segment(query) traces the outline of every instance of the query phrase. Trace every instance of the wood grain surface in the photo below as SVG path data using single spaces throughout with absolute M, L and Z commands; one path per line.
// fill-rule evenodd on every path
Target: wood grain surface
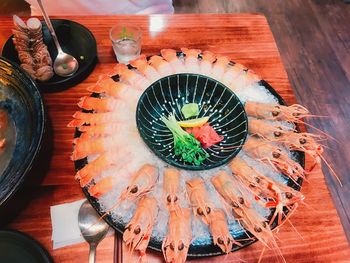
M 69 19 L 76 21 L 88 27 L 97 39 L 99 62 L 92 74 L 83 82 L 63 92 L 43 94 L 47 111 L 47 128 L 45 140 L 39 159 L 29 176 L 25 185 L 8 204 L 0 218 L 5 226 L 25 232 L 37 239 L 50 253 L 56 262 L 86 262 L 88 255 L 88 244 L 79 244 L 56 250 L 52 250 L 51 235 L 50 206 L 81 199 L 84 195 L 74 179 L 74 167 L 69 158 L 72 148 L 72 139 L 74 130 L 66 127 L 72 115 L 78 108 L 76 104 L 81 96 L 89 94 L 85 89 L 97 80 L 99 74 L 106 72 L 116 63 L 108 36 L 108 29 L 117 22 L 135 24 L 141 27 L 143 32 L 142 52 L 147 55 L 156 54 L 163 48 L 195 47 L 228 56 L 233 60 L 241 63 L 254 70 L 272 85 L 289 104 L 296 102 L 273 37 L 265 17 L 257 14 L 227 14 L 227 15 L 121 16 L 87 17 L 69 17 Z M 306 197 L 306 204 L 300 206 L 292 216 L 290 222 L 281 227 L 278 236 L 280 248 L 287 262 L 349 262 L 350 256 L 349 246 L 332 201 L 321 170 L 317 168 L 309 177 L 309 181 L 302 190 Z M 230 255 L 196 260 L 192 262 L 257 262 L 263 246 L 258 242 Z M 98 249 L 97 262 L 112 262 L 114 241 L 112 236 L 102 242 Z M 4 43 L 11 34 L 12 23 L 11 18 L 2 17 L 0 25 L 0 46 Z M 274 251 L 266 251 L 262 262 L 278 262 Z M 161 254 L 148 251 L 150 262 L 162 262 Z

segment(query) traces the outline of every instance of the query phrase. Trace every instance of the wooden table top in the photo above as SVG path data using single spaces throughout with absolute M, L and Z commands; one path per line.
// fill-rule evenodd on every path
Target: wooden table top
M 76 104 L 81 96 L 89 94 L 85 88 L 96 82 L 99 75 L 107 71 L 116 63 L 108 35 L 109 29 L 117 22 L 139 25 L 143 31 L 142 52 L 147 55 L 157 54 L 163 48 L 179 49 L 182 47 L 197 48 L 228 56 L 233 60 L 243 64 L 257 73 L 270 83 L 289 104 L 296 102 L 272 34 L 264 16 L 257 14 L 234 14 L 216 15 L 178 15 L 67 17 L 84 25 L 92 31 L 97 41 L 99 63 L 90 76 L 81 83 L 63 92 L 43 94 L 47 112 L 47 130 L 43 148 L 37 163 L 28 177 L 24 186 L 8 204 L 8 210 L 1 220 L 8 217 L 12 220 L 4 226 L 25 232 L 40 242 L 51 254 L 55 262 L 87 262 L 88 254 L 88 247 L 86 243 L 74 245 L 55 250 L 52 249 L 51 235 L 50 206 L 78 200 L 84 197 L 79 185 L 74 179 L 74 167 L 69 157 L 72 150 L 72 141 L 74 130 L 66 127 L 72 115 L 78 108 Z M 281 227 L 277 235 L 280 248 L 287 262 L 350 262 L 350 249 L 321 171 L 318 167 L 308 177 L 309 182 L 304 184 L 302 191 L 306 195 L 305 205 L 301 205 L 291 217 L 290 222 Z M 196 260 L 192 262 L 252 262 L 257 262 L 263 247 L 257 242 L 252 245 L 230 255 Z M 97 262 L 113 262 L 113 237 L 107 237 L 98 247 Z M 12 21 L 11 17 L 1 17 L 0 30 L 0 47 L 11 36 Z M 265 251 L 262 262 L 279 262 L 272 251 Z M 149 262 L 162 262 L 162 255 L 148 250 Z

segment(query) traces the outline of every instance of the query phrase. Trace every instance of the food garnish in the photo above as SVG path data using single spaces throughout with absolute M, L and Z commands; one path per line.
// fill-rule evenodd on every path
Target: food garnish
M 181 128 L 174 115 L 175 114 L 170 114 L 168 118 L 162 116 L 162 120 L 167 127 L 172 132 L 174 141 L 174 151 L 175 155 L 180 157 L 184 162 L 191 163 L 197 166 L 203 163 L 204 160 L 210 156 L 202 149 L 201 144 L 198 140 L 194 138 L 193 134 L 188 133 Z
M 134 39 L 134 35 L 133 32 L 128 32 L 126 27 L 124 26 L 122 29 L 121 33 L 119 35 L 120 39 Z
M 199 108 L 197 103 L 187 103 L 189 104 L 185 104 L 181 109 L 181 111 L 185 118 L 187 119 L 191 117 L 196 116 L 199 114 Z
M 210 117 L 202 117 L 200 118 L 193 119 L 182 121 L 178 121 L 178 124 L 182 127 L 186 128 L 193 127 L 198 127 L 203 125 L 208 122 L 209 118 Z
M 216 144 L 223 140 L 223 136 L 218 135 L 218 134 L 213 127 L 212 127 L 207 123 L 202 126 L 198 127 L 194 127 L 186 130 L 188 131 L 186 132 L 193 134 L 193 135 L 201 144 L 203 148 L 208 148 L 215 144 Z

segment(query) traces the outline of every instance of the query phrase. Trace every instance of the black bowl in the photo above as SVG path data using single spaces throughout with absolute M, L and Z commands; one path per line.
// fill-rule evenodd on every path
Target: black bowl
M 183 169 L 194 170 L 202 170 L 209 169 L 223 165 L 231 159 L 239 152 L 245 141 L 247 134 L 247 117 L 243 105 L 235 94 L 228 88 L 221 83 L 213 79 L 206 76 L 195 74 L 176 74 L 161 79 L 153 83 L 141 96 L 137 105 L 136 118 L 137 125 L 140 135 L 148 146 L 159 158 L 172 165 Z M 171 132 L 164 124 L 160 118 L 163 116 L 168 117 L 173 111 L 178 121 L 185 119 L 180 110 L 184 104 L 193 102 L 199 104 L 200 110 L 198 118 L 203 117 L 210 116 L 209 121 L 210 125 L 215 129 L 218 134 L 224 136 L 223 141 L 204 150 L 210 155 L 200 166 L 185 162 L 174 154 L 173 143 L 173 136 Z
M 42 245 L 28 235 L 24 233 L 13 230 L 0 230 L 0 254 L 1 262 L 21 263 L 25 262 L 28 263 L 49 263 L 53 262 L 49 254 Z
M 31 167 L 36 156 L 40 148 L 44 130 L 45 119 L 44 112 L 44 107 L 40 93 L 32 80 L 22 69 L 0 56 L 0 109 L 4 109 L 8 113 L 10 122 L 14 123 L 15 137 L 13 140 L 13 150 L 9 156 L 9 160 L 6 164 L 2 173 L 0 173 L 0 206 L 6 201 L 17 191 Z M 0 155 L 0 162 L 3 161 L 4 155 Z
M 62 49 L 69 54 L 73 55 L 79 61 L 79 68 L 76 73 L 69 77 L 61 77 L 55 74 L 50 80 L 44 82 L 36 81 L 41 90 L 48 92 L 57 91 L 74 86 L 83 80 L 92 72 L 97 61 L 97 50 L 96 41 L 92 33 L 84 26 L 74 21 L 61 19 L 52 19 L 51 21 L 55 30 Z M 2 56 L 18 64 L 20 64 L 17 51 L 16 50 L 11 36 L 7 41 L 3 47 Z M 46 24 L 47 23 L 42 22 L 43 36 L 44 42 L 48 47 L 49 52 L 53 61 L 57 54 L 57 50 Z

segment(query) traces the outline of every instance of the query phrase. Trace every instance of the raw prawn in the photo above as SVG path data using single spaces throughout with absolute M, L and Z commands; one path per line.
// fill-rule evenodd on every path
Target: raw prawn
M 117 97 L 118 90 L 124 86 L 129 87 L 129 86 L 124 83 L 118 81 L 114 81 L 112 78 L 107 75 L 100 75 L 97 82 L 87 88 L 88 91 L 96 93 L 105 93 L 105 94 L 113 97 Z
M 109 77 L 107 76 L 100 76 L 100 77 L 99 81 L 95 84 L 91 86 L 90 86 L 86 89 L 91 92 L 103 94 L 110 96 L 116 99 L 121 99 L 128 103 L 126 104 L 136 105 L 142 93 L 139 90 L 133 89 L 128 85 L 119 81 L 115 81 Z
M 134 70 L 130 70 L 126 65 L 122 64 L 117 64 L 113 69 L 112 71 L 108 73 L 109 76 L 113 76 L 118 75 L 120 79 L 124 82 L 128 83 L 130 86 L 142 91 L 143 91 L 148 87 L 152 84 L 151 83 L 148 79 L 143 76 L 139 74 Z
M 311 169 L 317 164 L 321 163 L 322 154 L 324 150 L 323 146 L 316 141 L 322 140 L 322 136 L 304 132 L 299 133 L 295 131 L 295 129 L 285 126 L 279 124 L 269 123 L 265 121 L 257 119 L 250 119 L 248 125 L 248 129 L 250 134 L 256 135 L 270 141 L 274 141 L 283 143 L 287 147 L 291 150 L 302 151 L 309 155 L 313 158 L 314 162 Z
M 125 108 L 132 108 L 137 105 L 132 105 L 125 103 L 125 101 L 119 99 L 109 98 L 98 98 L 86 96 L 85 96 L 80 99 L 80 100 L 78 104 L 79 107 L 86 110 L 93 110 L 96 112 L 103 112 L 120 111 Z
M 235 91 L 235 87 L 234 83 L 238 77 L 239 76 L 242 74 L 243 74 L 245 67 L 242 65 L 238 63 L 233 64 L 235 65 L 229 65 L 228 69 L 227 69 L 222 78 L 222 82 L 227 86 L 231 88 L 231 89 Z
M 342 187 L 342 183 L 338 176 L 329 163 L 323 155 L 324 148 L 321 144 L 316 141 L 318 140 L 322 140 L 321 136 L 305 132 L 301 133 L 293 132 L 289 132 L 284 135 L 277 140 L 282 143 L 291 150 L 301 151 L 307 154 L 313 158 L 314 162 L 308 170 L 310 173 L 317 164 L 321 165 L 322 159 L 330 171 L 337 180 Z
M 149 81 L 153 83 L 154 82 L 161 78 L 161 76 L 156 69 L 149 65 L 145 55 L 141 55 L 140 57 L 134 60 L 130 61 L 130 64 L 134 67 L 146 77 Z
M 292 179 L 296 184 L 299 177 L 305 179 L 305 172 L 301 165 L 289 158 L 288 154 L 279 147 L 266 141 L 252 137 L 249 137 L 244 144 L 243 149 L 249 156 L 253 158 L 261 161 L 269 165 L 276 170 L 280 171 L 285 175 Z
M 215 188 L 222 197 L 227 205 L 228 205 L 232 214 L 239 223 L 259 240 L 267 247 L 277 247 L 277 245 L 270 228 L 266 221 L 266 219 L 250 207 L 250 203 L 244 198 L 242 193 L 237 189 L 239 182 L 225 172 L 221 170 L 219 173 L 212 177 L 211 181 Z
M 189 209 L 181 208 L 180 212 L 171 211 L 169 216 L 168 229 L 167 235 L 164 239 L 162 245 L 162 249 L 165 260 L 168 263 L 184 263 L 186 260 L 188 251 L 192 238 L 192 231 L 190 225 L 191 218 L 191 214 Z
M 238 91 L 244 88 L 248 88 L 250 86 L 254 84 L 257 84 L 261 79 L 260 77 L 251 70 L 244 70 L 243 69 L 242 74 L 238 75 L 236 79 L 232 82 L 230 86 L 234 91 Z
M 186 55 L 185 58 L 185 65 L 187 72 L 192 73 L 198 73 L 200 72 L 198 56 L 201 52 L 201 50 L 197 49 L 195 49 L 181 48 L 181 51 Z
M 237 185 L 234 184 L 233 178 L 224 171 L 219 171 L 216 175 L 211 178 L 211 181 L 213 185 L 217 191 L 229 206 L 232 207 L 238 208 L 240 203 L 242 206 L 244 203 L 244 199 L 237 196 Z M 237 220 L 244 216 L 242 212 L 240 215 L 234 215 Z
M 172 168 L 166 168 L 164 172 L 163 183 L 163 187 L 165 202 L 166 203 L 169 210 L 170 211 L 176 210 L 179 209 L 179 192 L 180 178 L 180 174 L 179 170 Z
M 210 75 L 213 78 L 219 81 L 221 81 L 224 74 L 230 61 L 228 57 L 222 56 L 218 57 L 215 63 L 213 65 L 212 71 Z
M 281 137 L 290 132 L 294 132 L 296 130 L 292 127 L 289 127 L 278 122 L 270 123 L 268 121 L 261 119 L 250 118 L 248 122 L 248 131 L 251 135 L 255 135 L 271 141 L 276 141 Z
M 126 200 L 133 202 L 135 202 L 139 199 L 147 194 L 152 190 L 156 183 L 158 179 L 158 168 L 153 165 L 149 164 L 145 164 L 135 172 L 132 176 L 131 180 L 128 185 L 123 191 L 117 201 L 112 207 L 107 210 L 101 218 L 105 217 L 108 213 L 120 205 L 120 203 Z M 100 191 L 102 195 L 103 194 L 110 190 L 108 187 L 106 188 L 101 187 Z
M 257 202 L 264 207 L 269 208 L 276 208 L 270 222 L 271 225 L 276 217 L 278 220 L 278 224 L 281 224 L 284 213 L 283 208 L 286 207 L 290 210 L 292 205 L 296 204 L 304 200 L 304 196 L 300 192 L 293 189 L 283 184 L 276 182 L 269 178 L 256 171 L 253 167 L 249 166 L 246 161 L 237 156 L 230 162 L 229 166 L 234 175 L 239 178 L 242 183 L 245 187 L 248 190 L 254 195 Z
M 154 222 L 158 212 L 158 207 L 156 198 L 145 196 L 140 199 L 134 214 L 130 222 L 126 225 L 125 230 L 123 236 L 123 240 L 131 253 L 135 250 L 139 251 L 140 257 L 140 262 L 147 262 L 145 258 L 146 254 L 146 250 L 150 239 L 153 227 Z
M 131 181 L 126 188 L 122 193 L 120 199 L 120 201 L 127 200 L 135 201 L 137 199 L 143 196 L 151 191 L 155 185 L 158 179 L 158 168 L 153 165 L 149 164 L 144 164 L 133 176 L 131 180 Z
M 298 104 L 294 104 L 290 106 L 286 106 L 277 104 L 261 103 L 247 101 L 244 106 L 246 111 L 247 115 L 261 119 L 281 121 L 296 122 L 296 123 L 301 122 L 302 118 L 310 116 L 309 111 L 304 107 Z
M 81 159 L 93 154 L 97 154 L 105 152 L 110 150 L 111 149 L 115 149 L 119 147 L 124 149 L 125 141 L 122 140 L 120 134 L 115 134 L 111 136 L 88 139 L 82 138 L 77 138 L 74 142 L 75 144 L 71 159 L 72 157 L 72 161 Z M 139 140 L 139 138 L 137 134 L 137 132 L 134 137 L 135 141 L 131 142 L 134 143 Z
M 148 60 L 149 64 L 155 68 L 161 76 L 162 77 L 168 76 L 173 74 L 174 72 L 170 64 L 170 63 L 165 60 L 160 56 L 154 55 Z
M 75 118 L 66 126 L 71 127 L 79 127 L 85 124 L 93 125 L 97 125 L 111 123 L 123 123 L 130 120 L 130 116 L 132 113 L 129 109 L 125 108 L 124 110 L 123 108 L 123 113 L 108 112 L 98 113 L 87 113 L 79 111 L 78 111 L 73 114 L 73 118 Z
M 102 154 L 94 160 L 88 163 L 81 169 L 77 172 L 75 178 L 80 181 L 81 188 L 82 187 L 83 187 L 90 183 L 96 176 L 100 174 L 109 167 L 111 166 L 115 166 L 120 165 L 126 160 L 125 156 L 132 157 L 133 153 L 129 152 L 125 152 L 124 150 L 115 150 L 111 151 L 108 151 Z
M 112 190 L 114 184 L 112 176 L 109 176 L 102 179 L 98 182 L 90 187 L 88 190 L 89 194 L 94 197 L 96 198 L 100 198 L 102 195 L 111 190 Z
M 78 130 L 82 133 L 79 138 L 82 139 L 89 139 L 93 137 L 107 136 L 115 134 L 127 133 L 130 130 L 130 126 L 126 124 L 122 123 L 103 123 L 105 124 L 91 125 L 85 125 L 78 127 Z
M 160 51 L 162 56 L 171 66 L 174 73 L 184 73 L 186 72 L 186 68 L 183 62 L 184 61 L 181 61 L 177 55 L 176 50 L 172 49 L 163 49 Z
M 233 243 L 239 246 L 241 246 L 241 244 L 235 241 L 231 235 L 229 231 L 229 230 L 227 222 L 226 217 L 223 211 L 219 209 L 214 209 L 210 215 L 211 220 L 210 221 L 209 228 L 213 238 L 213 244 L 219 246 L 223 253 L 230 253 L 232 250 Z
M 186 186 L 187 192 L 191 205 L 192 206 L 194 215 L 199 216 L 205 224 L 209 224 L 210 223 L 210 219 L 209 215 L 213 209 L 213 207 L 209 200 L 208 193 L 205 187 L 204 180 L 198 177 L 193 179 L 186 181 Z
M 207 75 L 209 76 L 211 74 L 213 65 L 212 65 L 213 63 L 216 59 L 216 57 L 212 52 L 208 51 L 204 51 L 202 54 L 202 58 L 200 62 L 199 69 L 200 67 L 200 73 L 203 75 Z

